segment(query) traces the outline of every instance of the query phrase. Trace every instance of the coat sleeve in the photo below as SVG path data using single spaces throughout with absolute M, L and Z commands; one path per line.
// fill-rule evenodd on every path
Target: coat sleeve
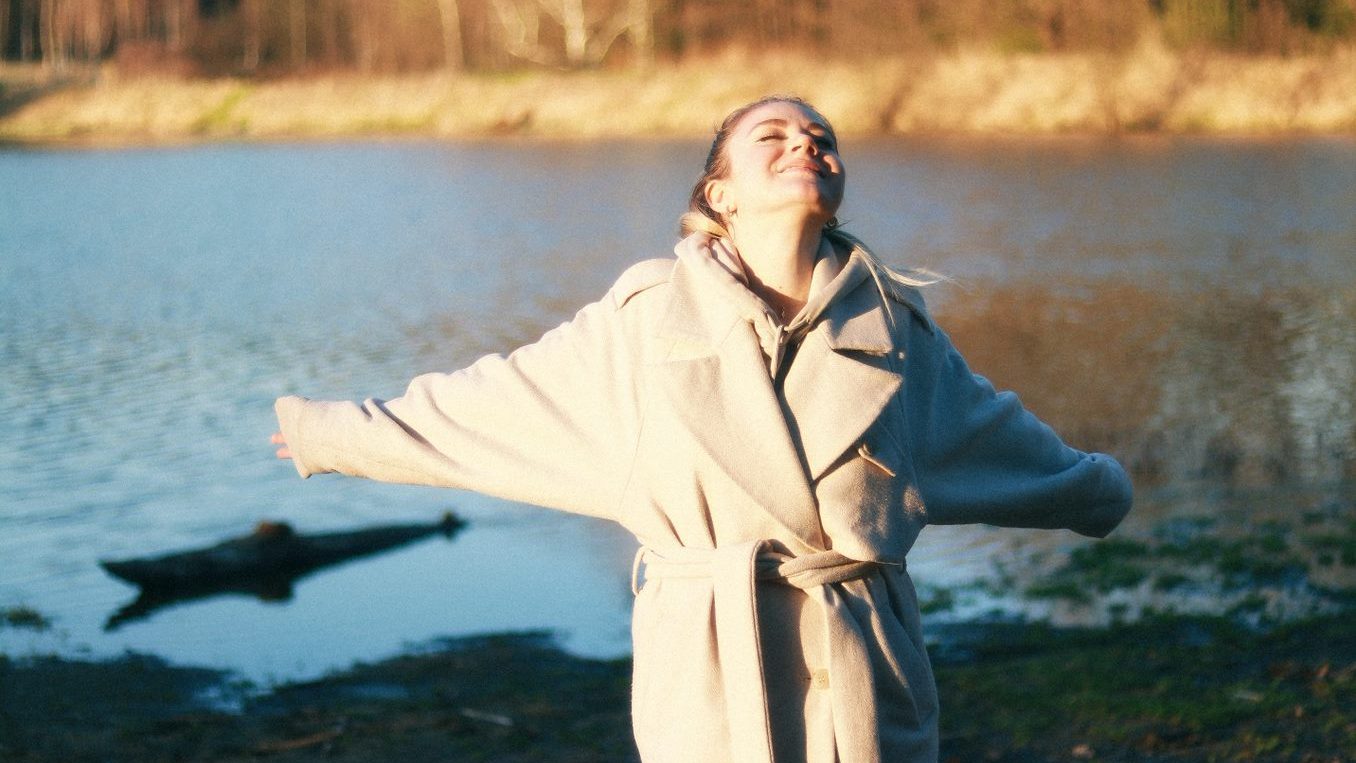
M 1132 484 L 1122 467 L 1108 455 L 1082 452 L 1065 445 L 1053 430 L 1026 410 L 1013 392 L 997 392 L 984 377 L 974 374 L 943 332 L 935 327 L 931 332 L 915 331 L 919 346 L 910 347 L 906 400 L 912 436 L 911 451 L 927 522 L 939 524 L 984 523 L 1009 527 L 1064 528 L 1099 538 L 1109 533 L 1132 507 Z
M 621 318 L 623 277 L 605 299 L 584 307 L 574 318 L 507 356 L 490 355 L 457 372 L 426 374 L 413 379 L 402 397 L 387 401 L 372 398 L 359 403 L 313 401 L 294 396 L 281 398 L 274 404 L 280 427 L 301 476 L 332 472 L 392 482 L 462 488 L 508 499 L 595 516 L 614 519 L 639 432 L 635 366 L 628 354 Z

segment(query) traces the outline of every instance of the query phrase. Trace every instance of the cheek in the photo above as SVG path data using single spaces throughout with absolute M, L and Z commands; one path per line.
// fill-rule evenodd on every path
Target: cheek
M 845 175 L 839 174 L 834 176 L 829 188 L 829 192 L 835 202 L 839 202 L 843 199 L 845 188 Z
M 829 163 L 834 169 L 834 173 L 839 179 L 840 183 L 846 180 L 846 169 L 844 164 L 841 159 L 836 157 Z

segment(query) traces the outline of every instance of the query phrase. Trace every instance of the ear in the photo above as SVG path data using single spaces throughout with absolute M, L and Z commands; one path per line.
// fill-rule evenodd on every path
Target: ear
M 727 181 L 716 179 L 707 182 L 704 190 L 704 194 L 708 204 L 713 210 L 725 217 L 729 217 L 735 210 L 731 193 Z

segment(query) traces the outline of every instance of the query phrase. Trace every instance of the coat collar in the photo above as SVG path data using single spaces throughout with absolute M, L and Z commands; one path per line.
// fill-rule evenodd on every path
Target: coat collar
M 890 322 L 892 314 L 870 275 L 829 307 L 822 321 L 806 336 L 783 382 L 783 395 L 787 405 L 787 419 L 796 444 L 804 455 L 808 477 L 816 481 L 842 454 L 853 448 L 876 420 L 902 385 L 901 376 L 891 367 L 898 355 Z M 856 260 L 859 267 L 866 267 L 865 260 Z
M 900 388 L 900 376 L 890 368 L 889 355 L 896 345 L 891 330 L 891 314 L 868 259 L 853 250 L 838 277 L 852 279 L 805 337 L 779 392 L 774 386 L 745 304 L 726 290 L 735 277 L 704 248 L 687 238 L 677 249 L 679 259 L 671 279 L 671 300 L 657 333 L 669 343 L 660 374 L 671 404 L 701 447 L 753 501 L 812 550 L 825 548 L 812 483 L 863 435 Z
M 682 240 L 675 249 L 678 259 L 672 278 L 673 296 L 669 309 L 659 327 L 660 337 L 681 340 L 684 351 L 699 352 L 693 343 L 702 344 L 704 354 L 713 354 L 733 324 L 763 310 L 762 303 L 740 282 L 736 263 L 704 243 L 700 233 Z M 884 294 L 903 304 L 931 331 L 932 323 L 917 292 L 894 282 L 876 270 L 871 257 L 855 244 L 836 279 L 845 282 L 842 292 L 825 311 L 819 323 L 829 347 L 836 350 L 851 350 L 874 354 L 887 354 L 895 344 L 890 325 L 903 315 L 895 315 Z
M 703 452 L 764 511 L 802 543 L 799 552 L 823 549 L 824 543 L 813 496 L 770 379 L 757 336 L 737 304 L 718 291 L 712 272 L 701 269 L 720 265 L 690 258 L 681 251 L 671 279 L 671 300 L 658 331 L 670 344 L 658 373 L 668 401 Z

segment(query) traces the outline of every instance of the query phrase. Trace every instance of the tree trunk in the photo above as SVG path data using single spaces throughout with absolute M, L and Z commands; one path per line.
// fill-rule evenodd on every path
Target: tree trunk
M 19 7 L 18 23 L 19 39 L 18 44 L 20 61 L 27 61 L 32 59 L 34 54 L 31 8 L 32 0 L 19 0 Z
M 525 12 L 526 8 L 514 0 L 490 0 L 499 22 L 499 30 L 503 48 L 510 56 L 542 65 L 556 65 L 555 55 L 543 50 L 539 44 L 539 18 L 540 6 L 529 2 L 530 13 Z
M 261 0 L 242 0 L 241 12 L 244 29 L 244 49 L 242 59 L 242 66 L 246 71 L 253 72 L 260 66 L 262 53 L 262 13 Z
M 181 52 L 184 47 L 184 23 L 182 3 L 178 0 L 170 0 L 165 6 L 166 47 L 172 52 Z
M 648 68 L 654 63 L 654 41 L 652 15 L 649 0 L 628 0 L 627 12 L 628 16 L 628 36 L 632 43 L 635 53 L 634 67 L 644 69 Z
M 62 41 L 58 29 L 58 0 L 42 0 L 39 12 L 39 25 L 42 63 L 46 66 L 60 69 L 64 64 L 64 54 Z
M 438 0 L 438 7 L 442 26 L 443 40 L 444 65 L 447 70 L 458 71 L 465 67 L 465 60 L 462 42 L 462 34 L 460 14 L 458 0 Z
M 307 57 L 307 31 L 306 0 L 291 0 L 289 11 L 289 17 L 290 27 L 289 31 L 291 55 L 291 66 L 294 71 L 302 69 L 305 65 Z
M 351 28 L 354 50 L 359 70 L 365 74 L 372 72 L 375 66 L 376 48 L 377 43 L 372 15 L 371 5 L 364 0 L 350 0 Z
M 340 33 L 342 9 L 340 3 L 335 0 L 321 0 L 316 21 L 319 26 L 318 32 L 320 47 L 318 54 L 319 59 L 328 67 L 335 67 L 344 64 Z
M 563 25 L 566 60 L 570 66 L 579 66 L 586 63 L 588 36 L 588 32 L 583 5 L 583 0 L 563 0 L 560 20 Z
M 131 40 L 134 36 L 131 30 L 133 26 L 130 0 L 115 0 L 112 13 L 111 35 L 115 45 L 120 45 Z

